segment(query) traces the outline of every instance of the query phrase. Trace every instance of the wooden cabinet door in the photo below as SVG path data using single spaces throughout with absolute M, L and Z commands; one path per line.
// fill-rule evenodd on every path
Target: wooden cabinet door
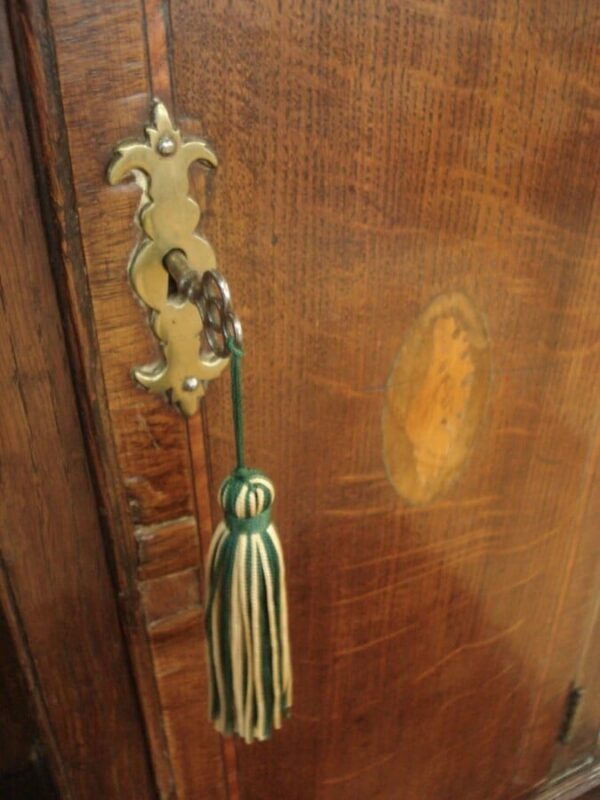
M 159 792 L 164 798 L 514 800 L 568 765 L 593 762 L 598 721 L 598 451 L 600 240 L 597 4 L 593 1 L 411 0 L 396 2 L 125 0 L 101 5 L 80 0 L 24 0 L 9 5 L 46 196 L 51 241 L 83 413 L 117 575 L 120 602 Z M 193 172 L 190 189 L 205 207 L 201 225 L 232 288 L 246 334 L 245 383 L 248 455 L 277 482 L 276 518 L 287 557 L 296 688 L 294 718 L 268 743 L 250 747 L 217 738 L 206 720 L 206 674 L 202 622 L 202 558 L 218 515 L 215 491 L 233 462 L 227 378 L 212 383 L 200 414 L 187 422 L 161 400 L 137 389 L 129 370 L 152 359 L 158 347 L 127 281 L 126 266 L 138 235 L 132 221 L 140 197 L 136 184 L 108 187 L 104 172 L 116 142 L 143 132 L 153 95 L 167 103 L 184 133 L 207 136 L 220 157 L 217 175 Z M 569 691 L 582 684 L 586 690 L 568 743 L 556 743 Z

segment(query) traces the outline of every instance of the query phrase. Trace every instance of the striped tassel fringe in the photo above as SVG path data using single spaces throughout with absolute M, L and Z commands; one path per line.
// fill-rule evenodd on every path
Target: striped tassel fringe
M 248 742 L 268 739 L 273 729 L 278 729 L 292 706 L 292 675 L 288 634 L 288 619 L 284 561 L 276 528 L 270 520 L 270 510 L 274 495 L 273 483 L 260 472 L 238 467 L 224 482 L 218 494 L 226 519 L 218 525 L 209 550 L 206 585 L 207 589 L 205 622 L 210 662 L 210 715 L 217 730 L 224 735 L 238 734 Z

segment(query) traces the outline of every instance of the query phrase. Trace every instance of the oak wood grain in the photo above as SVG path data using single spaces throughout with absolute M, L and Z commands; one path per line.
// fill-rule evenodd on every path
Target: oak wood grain
M 154 797 L 154 785 L 141 720 L 102 539 L 97 506 L 87 462 L 37 198 L 31 154 L 21 103 L 4 4 L 0 10 L 0 91 L 3 112 L 0 118 L 0 190 L 3 198 L 0 291 L 0 392 L 4 412 L 0 415 L 1 468 L 0 541 L 0 603 L 40 724 L 40 731 L 52 756 L 56 781 L 64 798 L 135 797 L 142 799 Z M 16 741 L 9 726 L 3 729 L 3 751 Z
M 292 4 L 127 0 L 106 7 L 54 0 L 9 4 L 21 35 L 49 186 L 56 273 L 75 372 L 81 379 L 81 409 L 98 484 L 159 788 L 163 797 L 346 798 L 509 800 L 526 796 L 550 772 L 594 753 L 598 720 L 597 587 L 599 332 L 598 95 L 598 32 L 592 0 L 482 3 L 454 0 L 328 4 L 315 0 Z M 245 361 L 249 452 L 277 480 L 276 516 L 288 557 L 298 695 L 294 718 L 269 745 L 223 749 L 205 721 L 206 681 L 201 618 L 202 558 L 212 528 L 210 504 L 233 458 L 226 378 L 212 387 L 202 416 L 187 425 L 157 399 L 138 392 L 128 376 L 132 365 L 150 360 L 156 346 L 126 283 L 125 264 L 135 241 L 132 219 L 139 195 L 135 186 L 106 187 L 104 167 L 117 140 L 141 132 L 154 92 L 171 101 L 182 129 L 215 142 L 222 166 L 208 188 L 199 170 L 192 178 L 197 199 L 207 193 L 206 227 L 244 322 L 249 357 Z M 493 369 L 487 411 L 453 488 L 418 507 L 405 504 L 384 471 L 381 419 L 388 376 L 410 329 L 436 296 L 455 292 L 465 294 L 486 323 Z M 573 680 L 590 686 L 573 740 L 566 748 L 555 743 L 566 694 Z M 430 393 L 442 408 L 444 382 Z
M 146 361 L 155 346 L 144 313 L 132 295 L 126 276 L 128 257 L 138 238 L 133 218 L 140 194 L 134 185 L 111 189 L 105 181 L 105 170 L 116 142 L 143 129 L 150 106 L 151 84 L 165 88 L 149 69 L 144 10 L 151 21 L 159 19 L 163 9 L 151 2 L 144 9 L 132 1 L 92 12 L 82 3 L 10 3 L 15 34 L 21 39 L 26 84 L 31 94 L 32 124 L 39 129 L 40 159 L 48 193 L 49 236 L 53 237 L 56 276 L 68 329 L 72 363 L 80 382 L 81 407 L 118 583 L 121 612 L 130 647 L 160 796 L 177 797 L 178 785 L 189 785 L 191 771 L 196 791 L 221 798 L 225 790 L 220 764 L 221 748 L 217 735 L 204 722 L 204 709 L 195 713 L 197 737 L 188 743 L 188 730 L 170 720 L 185 713 L 186 704 L 171 699 L 177 686 L 162 668 L 167 657 L 175 664 L 192 648 L 202 651 L 203 631 L 199 616 L 178 635 L 163 634 L 159 653 L 151 626 L 162 605 L 155 583 L 151 594 L 144 589 L 143 580 L 194 566 L 198 576 L 198 536 L 194 518 L 195 504 L 186 427 L 182 419 L 155 397 L 154 401 L 134 386 L 130 376 L 131 366 Z M 184 530 L 185 553 L 181 553 L 160 533 Z M 165 49 L 163 34 L 152 42 L 153 59 Z M 162 581 L 167 590 L 162 606 L 168 603 L 178 579 Z M 178 754 L 187 746 L 195 755 L 182 762 Z M 195 668 L 204 683 L 205 666 L 200 660 Z M 152 608 L 145 608 L 146 598 L 152 597 Z
M 598 128 L 598 33 L 594 2 L 493 3 L 411 0 L 405 3 L 241 3 L 171 0 L 174 103 L 179 122 L 214 141 L 221 161 L 206 226 L 246 327 L 247 442 L 253 462 L 277 478 L 278 496 L 274 510 L 290 565 L 292 630 L 298 686 L 294 719 L 265 747 L 237 749 L 243 798 L 370 798 L 504 800 L 526 794 L 550 769 L 565 697 L 584 651 L 597 591 L 597 556 L 592 509 L 599 492 L 594 476 L 598 432 L 600 275 L 596 267 L 600 242 Z M 467 295 L 484 319 L 490 337 L 492 380 L 487 411 L 468 464 L 452 490 L 417 508 L 403 503 L 386 476 L 382 455 L 381 418 L 387 378 L 409 329 L 435 296 L 457 290 Z M 206 397 L 213 492 L 233 461 L 225 384 L 221 382 Z M 589 726 L 581 750 L 594 750 Z
M 146 635 L 135 582 L 135 560 L 132 556 L 133 537 L 128 500 L 121 476 L 107 400 L 87 278 L 71 169 L 67 130 L 65 123 L 53 36 L 46 3 L 8 2 L 8 10 L 22 77 L 21 84 L 40 187 L 39 198 L 42 209 L 71 365 L 78 384 L 78 409 L 86 435 L 85 442 L 90 457 L 104 521 L 109 529 L 110 546 L 108 552 L 118 577 L 120 604 L 143 708 L 157 781 L 165 797 L 171 791 L 172 775 L 164 739 L 159 700 L 153 672 L 152 658 Z

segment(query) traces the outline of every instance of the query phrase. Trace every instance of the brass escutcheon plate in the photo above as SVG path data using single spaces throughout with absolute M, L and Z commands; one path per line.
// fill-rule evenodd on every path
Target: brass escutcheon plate
M 145 141 L 125 140 L 118 145 L 108 168 L 108 180 L 114 186 L 131 172 L 142 191 L 140 204 L 135 215 L 144 235 L 129 261 L 129 280 L 135 292 L 150 312 L 150 324 L 162 348 L 162 357 L 155 363 L 134 368 L 133 374 L 138 383 L 152 393 L 163 393 L 187 415 L 194 414 L 208 382 L 220 375 L 229 359 L 217 357 L 203 346 L 203 323 L 197 306 L 181 295 L 169 293 L 169 275 L 164 264 L 165 255 L 173 250 L 182 250 L 199 273 L 216 268 L 216 257 L 208 241 L 195 231 L 201 217 L 199 205 L 189 195 L 189 167 L 196 160 L 211 168 L 217 168 L 217 158 L 211 148 L 201 139 L 184 141 L 179 130 L 175 128 L 163 103 L 157 100 L 153 104 L 151 122 L 145 130 Z

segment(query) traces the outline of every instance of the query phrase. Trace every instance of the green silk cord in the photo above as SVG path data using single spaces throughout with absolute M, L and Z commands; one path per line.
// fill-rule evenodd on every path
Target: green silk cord
M 230 353 L 231 392 L 236 451 L 237 470 L 245 470 L 244 445 L 244 427 L 243 404 L 241 377 L 241 360 L 244 355 L 244 351 L 236 346 L 234 338 L 231 337 L 227 339 L 227 346 Z

